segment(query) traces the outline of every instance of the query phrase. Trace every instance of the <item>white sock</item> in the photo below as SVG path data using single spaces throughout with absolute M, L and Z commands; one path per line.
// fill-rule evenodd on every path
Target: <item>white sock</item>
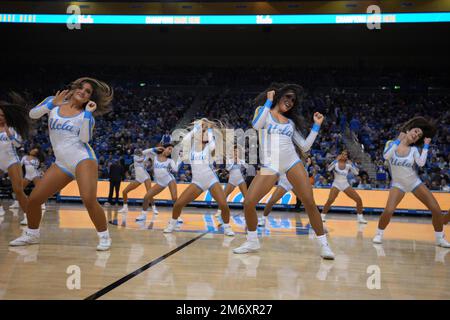
M 178 221 L 178 219 L 174 219 L 172 217 L 169 223 L 174 226 L 176 226 Z
M 377 228 L 376 234 L 382 236 L 383 236 L 384 232 L 384 230 Z
M 40 235 L 40 230 L 39 228 L 35 229 L 33 229 L 27 228 L 27 233 L 34 236 L 39 237 Z
M 223 226 L 224 229 L 230 228 L 230 227 L 229 223 L 224 223 Z
M 363 216 L 363 214 L 357 214 L 358 217 L 362 218 Z
M 142 210 L 141 213 L 144 214 L 148 214 L 148 209 L 146 210 Z
M 440 232 L 435 232 L 435 236 L 437 240 L 444 238 L 444 232 L 442 231 Z
M 247 231 L 247 240 L 250 241 L 257 241 L 258 239 L 257 235 L 257 231 Z
M 156 208 L 156 205 L 154 204 L 152 204 L 152 208 Z
M 110 237 L 109 232 L 109 230 L 108 230 L 101 232 L 97 232 L 100 239 L 101 238 L 108 238 Z
M 129 205 L 125 204 L 124 203 L 123 208 L 128 208 L 128 206 Z
M 317 239 L 320 244 L 320 245 L 325 246 L 329 245 L 328 244 L 326 235 L 324 234 L 325 235 L 317 236 Z

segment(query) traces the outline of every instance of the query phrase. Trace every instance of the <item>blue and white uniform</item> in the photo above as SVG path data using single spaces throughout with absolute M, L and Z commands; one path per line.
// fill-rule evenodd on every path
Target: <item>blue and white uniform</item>
M 260 144 L 262 148 L 262 153 L 261 160 L 263 167 L 270 170 L 278 175 L 282 175 L 289 171 L 292 167 L 301 161 L 295 149 L 294 143 L 305 152 L 309 150 L 318 134 L 321 125 L 315 124 L 307 138 L 305 140 L 300 132 L 295 129 L 295 125 L 293 121 L 289 119 L 287 123 L 281 123 L 273 117 L 270 110 L 273 101 L 267 100 L 265 105 L 257 108 L 252 124 L 254 129 L 264 129 L 260 131 Z
M 4 131 L 0 133 L 0 171 L 7 172 L 9 167 L 14 164 L 20 163 L 20 160 L 15 149 L 21 146 L 22 138 L 16 132 L 13 128 L 9 128 L 10 136 Z
M 201 190 L 206 191 L 215 184 L 219 182 L 219 180 L 212 167 L 212 161 L 211 154 L 215 149 L 215 143 L 212 129 L 207 129 L 208 138 L 208 142 L 202 150 L 199 150 L 201 146 L 201 142 L 197 141 L 197 135 L 202 135 L 202 129 L 200 124 L 196 124 L 193 130 L 188 133 L 183 139 L 183 143 L 190 143 L 192 136 L 195 136 L 193 145 L 189 154 L 189 163 L 191 164 L 192 174 L 192 183 L 198 186 Z
M 227 169 L 229 171 L 229 175 L 228 184 L 230 184 L 236 187 L 245 182 L 241 169 L 242 167 L 247 168 L 248 166 L 245 162 L 244 160 L 240 159 L 238 161 L 229 165 Z
M 176 164 L 174 160 L 168 157 L 165 161 L 159 161 L 158 159 L 157 148 L 150 148 L 152 149 L 147 149 L 143 151 L 144 154 L 148 154 L 152 158 L 153 162 L 153 167 L 154 177 L 155 183 L 163 187 L 167 187 L 171 181 L 175 181 L 175 177 L 172 175 L 177 173 L 181 160 Z
M 359 175 L 359 170 L 355 165 L 354 163 L 346 163 L 344 169 L 339 168 L 339 161 L 335 160 L 327 167 L 328 171 L 333 171 L 334 173 L 334 180 L 332 185 L 332 189 L 334 187 L 341 191 L 343 191 L 350 187 L 350 185 L 347 178 L 350 171 L 355 175 Z
M 146 169 L 148 162 L 149 159 L 148 154 L 143 154 L 139 156 L 135 155 L 133 156 L 134 166 L 135 180 L 140 183 L 144 183 L 147 180 L 151 179 L 150 175 Z
M 395 141 L 389 140 L 386 145 L 383 156 L 389 162 L 392 179 L 391 187 L 397 188 L 404 192 L 413 192 L 422 182 L 415 169 L 415 164 L 420 167 L 424 166 L 426 162 L 429 146 L 428 144 L 425 144 L 420 155 L 417 147 L 411 146 L 408 154 L 403 157 L 399 156 L 396 151 L 400 143 L 400 139 Z
M 25 166 L 25 179 L 29 181 L 33 181 L 35 178 L 39 178 L 41 177 L 41 173 L 39 170 L 40 161 L 37 158 L 28 156 L 23 156 L 21 160 L 21 164 Z
M 95 121 L 91 112 L 87 111 L 82 111 L 77 115 L 70 117 L 65 117 L 60 114 L 60 107 L 53 104 L 54 97 L 52 96 L 45 99 L 37 106 L 30 111 L 30 117 L 33 119 L 38 119 L 44 115 L 49 114 L 48 126 L 50 139 L 53 151 L 56 159 L 55 164 L 64 172 L 71 177 L 75 179 L 76 169 L 77 165 L 85 160 L 97 160 L 94 151 L 88 143 L 91 140 Z

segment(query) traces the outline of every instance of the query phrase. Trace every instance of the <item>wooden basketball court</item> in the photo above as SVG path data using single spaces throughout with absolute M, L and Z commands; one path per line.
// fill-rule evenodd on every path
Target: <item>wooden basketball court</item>
M 326 224 L 329 230 L 329 240 L 336 257 L 336 261 L 325 261 L 320 258 L 319 249 L 305 213 L 273 212 L 269 227 L 260 231 L 262 248 L 260 252 L 246 255 L 234 255 L 231 250 L 245 240 L 245 223 L 241 210 L 232 210 L 233 217 L 231 223 L 237 235 L 231 238 L 223 235 L 214 214 L 216 209 L 187 208 L 182 216 L 184 220 L 180 231 L 172 234 L 163 234 L 162 230 L 170 217 L 171 207 L 159 207 L 160 215 L 150 215 L 145 223 L 134 222 L 140 207 L 131 207 L 126 219 L 117 214 L 118 207 L 106 208 L 113 244 L 111 250 L 106 252 L 96 252 L 97 235 L 84 208 L 78 204 L 49 204 L 41 226 L 41 244 L 24 247 L 9 247 L 8 242 L 21 234 L 19 222 L 23 214 L 18 210 L 6 210 L 9 202 L 3 202 L 6 213 L 0 220 L 0 299 L 261 299 L 450 299 L 450 250 L 434 246 L 434 234 L 430 218 L 395 217 L 386 232 L 384 245 L 374 245 L 371 241 L 376 229 L 378 215 L 366 216 L 369 225 L 358 225 L 353 214 L 330 214 Z M 450 236 L 450 227 L 446 226 L 445 231 Z

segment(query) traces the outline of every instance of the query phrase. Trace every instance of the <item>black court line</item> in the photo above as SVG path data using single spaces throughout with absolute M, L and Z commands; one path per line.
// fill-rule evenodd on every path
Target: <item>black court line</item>
M 106 287 L 87 297 L 85 300 L 95 300 L 99 298 L 114 289 L 138 275 L 151 267 L 152 267 L 184 248 L 189 245 L 198 240 L 210 232 L 203 233 L 196 237 L 188 241 L 182 245 L 165 254 L 143 266 L 111 284 Z

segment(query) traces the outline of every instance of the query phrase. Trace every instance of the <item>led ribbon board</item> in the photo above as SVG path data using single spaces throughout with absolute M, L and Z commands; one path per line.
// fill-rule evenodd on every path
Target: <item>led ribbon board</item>
M 293 25 L 300 24 L 356 24 L 379 23 L 435 23 L 450 22 L 450 12 L 436 12 L 434 13 L 397 13 L 375 14 L 308 14 L 286 15 L 82 15 L 60 14 L 30 14 L 8 13 L 0 13 L 0 23 L 20 23 L 43 24 L 120 24 L 126 25 L 130 24 L 141 25 L 220 25 L 268 25 L 289 24 Z

